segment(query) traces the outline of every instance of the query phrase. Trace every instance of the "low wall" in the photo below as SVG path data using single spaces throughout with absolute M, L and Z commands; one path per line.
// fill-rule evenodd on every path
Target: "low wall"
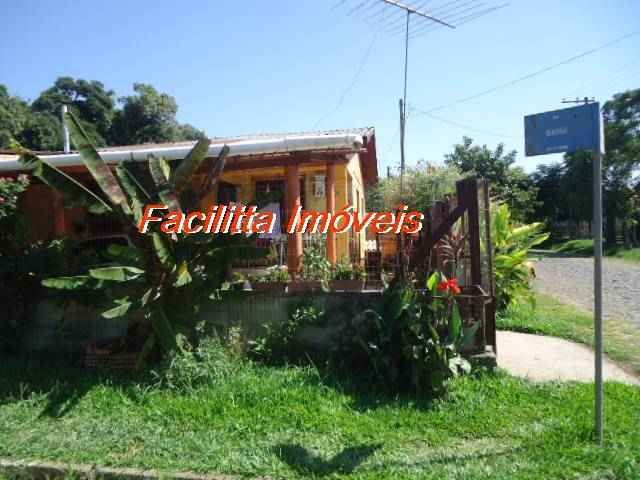
M 300 330 L 300 338 L 312 347 L 326 345 L 339 330 L 346 320 L 369 308 L 375 308 L 381 297 L 380 291 L 348 292 L 323 292 L 310 294 L 292 293 L 283 294 L 247 291 L 223 292 L 220 300 L 212 301 L 202 306 L 197 320 L 227 330 L 233 326 L 240 327 L 243 341 L 248 342 L 263 332 L 266 324 L 280 322 L 288 319 L 298 306 L 311 304 L 325 312 L 325 322 L 320 326 L 309 325 Z M 105 319 L 100 316 L 102 310 L 73 303 L 64 307 L 52 300 L 42 300 L 36 307 L 23 338 L 22 351 L 37 353 L 53 352 L 58 353 L 71 353 L 84 351 L 87 344 L 126 335 L 128 319 L 124 318 L 114 319 Z
M 232 326 L 239 327 L 242 334 L 242 339 L 245 343 L 259 336 L 267 324 L 280 322 L 289 318 L 298 307 L 312 305 L 324 313 L 324 321 L 318 325 L 306 325 L 299 330 L 298 341 L 312 349 L 325 350 L 333 344 L 345 323 L 367 309 L 377 308 L 383 296 L 380 291 L 346 292 L 322 292 L 309 294 L 297 293 L 278 294 L 262 292 L 240 291 L 242 292 L 225 292 L 221 301 L 213 302 L 202 309 L 199 320 L 227 329 Z
M 128 322 L 127 318 L 107 319 L 100 317 L 101 310 L 72 302 L 63 307 L 61 303 L 48 299 L 39 301 L 27 323 L 28 326 L 22 338 L 22 350 L 26 352 L 42 353 L 53 352 L 62 354 L 83 351 L 88 343 L 114 338 L 126 334 Z

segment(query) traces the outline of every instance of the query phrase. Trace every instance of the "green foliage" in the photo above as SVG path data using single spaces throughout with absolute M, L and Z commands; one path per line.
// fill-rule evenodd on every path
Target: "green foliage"
M 133 168 L 121 164 L 114 175 L 97 152 L 85 130 L 73 113 L 67 113 L 72 141 L 78 147 L 82 160 L 101 190 L 101 197 L 75 182 L 54 166 L 46 164 L 31 152 L 18 147 L 24 161 L 36 167 L 34 172 L 43 182 L 66 193 L 65 197 L 90 207 L 96 198 L 121 218 L 135 247 L 114 247 L 108 251 L 114 262 L 109 267 L 91 268 L 84 275 L 47 278 L 42 284 L 53 289 L 75 291 L 81 297 L 88 290 L 100 290 L 113 301 L 113 305 L 102 314 L 107 319 L 142 311 L 154 334 L 145 341 L 159 344 L 165 352 L 175 352 L 184 344 L 178 332 L 197 311 L 201 302 L 208 298 L 220 287 L 231 261 L 239 256 L 255 253 L 244 236 L 219 237 L 210 235 L 198 236 L 178 235 L 171 237 L 153 229 L 144 235 L 137 229 L 143 205 L 148 202 L 156 203 L 173 201 L 176 209 L 180 209 L 179 196 L 186 198 L 185 207 L 197 206 L 208 190 L 208 183 L 192 188 L 191 178 L 208 153 L 209 139 L 200 140 L 172 174 L 172 165 L 161 158 L 149 157 L 147 178 L 136 178 Z M 221 155 L 210 168 L 220 174 L 228 148 L 223 148 Z M 143 189 L 142 184 L 155 185 L 149 192 Z
M 532 269 L 528 264 L 529 249 L 540 244 L 549 238 L 549 233 L 541 233 L 544 226 L 541 222 L 518 226 L 512 219 L 509 207 L 505 203 L 492 207 L 491 229 L 491 235 L 494 252 L 495 291 L 498 311 L 504 310 L 509 304 L 521 303 L 531 300 L 531 289 Z
M 607 220 L 606 231 L 606 241 L 608 246 L 614 247 L 617 243 L 615 220 L 621 218 L 626 220 L 633 219 L 637 222 L 640 218 L 640 197 L 638 189 L 638 167 L 640 167 L 640 88 L 616 94 L 602 106 L 606 144 L 606 151 L 603 163 L 603 179 L 605 214 Z
M 361 265 L 357 264 L 351 264 L 345 261 L 343 261 L 336 264 L 331 267 L 331 280 L 363 280 L 366 278 L 366 274 L 365 270 Z
M 20 176 L 16 178 L 0 178 L 0 304 L 4 310 L 0 318 L 0 352 L 16 347 L 26 326 L 26 321 L 29 311 L 29 304 L 28 300 L 38 289 L 38 280 L 31 275 L 36 249 L 29 244 L 27 237 L 26 225 L 17 214 L 17 210 L 20 196 L 27 189 L 29 182 L 26 176 Z
M 570 240 L 553 246 L 553 252 L 560 255 L 565 256 L 593 257 L 594 252 L 592 239 L 578 239 L 576 240 Z M 640 262 L 640 248 L 632 248 L 628 249 L 620 246 L 614 247 L 607 247 L 603 249 L 603 254 L 608 257 L 613 257 L 632 262 Z
M 296 363 L 302 359 L 307 360 L 307 352 L 300 352 L 294 343 L 296 336 L 304 326 L 325 324 L 326 316 L 325 311 L 313 303 L 312 299 L 305 299 L 291 307 L 287 319 L 281 322 L 268 323 L 264 325 L 264 332 L 254 340 L 250 342 L 250 355 L 268 364 Z
M 436 201 L 443 199 L 447 195 L 454 194 L 456 190 L 456 182 L 464 178 L 457 167 L 442 167 L 428 164 L 417 168 L 411 167 L 406 169 L 402 194 L 400 192 L 400 177 L 383 178 L 374 186 L 367 188 L 367 210 L 372 211 L 393 211 L 400 204 L 407 204 L 410 210 L 424 211 Z
M 302 259 L 302 264 L 301 279 L 305 281 L 320 281 L 325 282 L 329 280 L 331 269 L 331 264 L 328 260 L 326 254 L 326 244 L 321 237 L 314 237 L 304 249 Z
M 392 390 L 411 390 L 439 395 L 445 391 L 447 380 L 470 370 L 470 365 L 458 354 L 465 338 L 461 317 L 453 292 L 442 290 L 442 284 L 448 280 L 440 273 L 435 273 L 427 280 L 427 291 L 416 291 L 412 285 L 402 280 L 395 280 L 384 293 L 382 304 L 377 310 L 367 310 L 362 317 L 350 327 L 350 332 L 344 335 L 339 354 L 340 362 L 346 362 L 346 367 L 373 373 L 374 380 Z
M 24 175 L 21 175 L 16 178 L 6 177 L 0 177 L 0 222 L 15 222 L 19 196 L 26 190 L 29 184 L 28 176 Z M 7 234 L 8 230 L 5 226 L 0 232 L 0 235 Z
M 196 348 L 175 352 L 163 361 L 159 367 L 151 372 L 155 380 L 156 387 L 167 389 L 182 393 L 192 393 L 204 387 L 214 387 L 229 380 L 242 366 L 242 362 L 223 342 L 217 335 L 202 336 Z
M 38 299 L 45 297 L 45 290 L 40 283 L 49 275 L 75 275 L 88 265 L 98 261 L 92 251 L 77 252 L 74 242 L 66 240 L 33 243 L 28 240 L 27 232 L 7 230 L 11 227 L 6 220 L 0 222 L 2 226 L 0 233 L 0 303 L 4 311 L 0 318 L 0 352 L 20 352 L 23 336 L 30 326 L 30 320 Z M 96 305 L 99 300 L 93 292 L 87 289 L 87 294 L 77 299 L 81 303 L 87 305 Z M 62 302 L 70 299 L 64 291 L 60 291 L 53 298 Z M 89 279 L 93 284 L 98 281 Z
M 607 246 L 614 247 L 617 243 L 616 221 L 623 220 L 623 228 L 628 236 L 635 228 L 635 235 L 630 235 L 636 246 L 640 245 L 638 225 L 640 221 L 640 192 L 637 173 L 640 162 L 640 89 L 635 89 L 616 94 L 602 106 L 604 122 L 605 144 L 605 153 L 603 161 L 603 200 L 605 211 Z M 592 221 L 592 167 L 593 156 L 591 152 L 581 151 L 565 155 L 562 163 L 549 166 L 540 165 L 531 177 L 538 188 L 538 202 L 533 219 L 542 219 L 552 224 L 558 221 Z
M 640 409 L 640 388 L 613 382 L 606 382 L 606 449 L 593 442 L 593 384 L 574 382 L 528 382 L 500 371 L 494 374 L 481 372 L 452 380 L 446 396 L 434 400 L 422 395 L 386 393 L 348 371 L 335 378 L 307 366 L 266 367 L 249 362 L 236 362 L 237 370 L 230 376 L 218 375 L 214 384 L 183 391 L 156 386 L 137 377 L 134 381 L 49 364 L 33 366 L 10 359 L 0 362 L 0 456 L 12 460 L 29 459 L 91 465 L 125 467 L 166 472 L 206 472 L 210 475 L 290 479 L 326 478 L 347 480 L 380 479 L 524 480 L 539 479 L 637 480 L 639 433 L 636 414 Z
M 143 84 L 134 84 L 135 95 L 120 98 L 121 109 L 116 108 L 115 93 L 100 82 L 68 77 L 59 77 L 50 88 L 46 89 L 30 104 L 21 98 L 10 95 L 6 86 L 0 84 L 0 149 L 10 147 L 14 140 L 30 149 L 38 151 L 61 150 L 63 146 L 61 114 L 61 105 L 66 104 L 84 130 L 91 144 L 99 146 L 192 140 L 199 140 L 206 137 L 203 132 L 188 124 L 180 124 L 176 119 L 177 105 L 174 98 L 167 94 L 159 92 L 152 86 Z
M 445 156 L 445 163 L 449 166 L 458 168 L 462 172 L 468 174 L 476 174 L 490 181 L 491 195 L 495 200 L 506 203 L 510 208 L 515 218 L 522 221 L 530 215 L 536 203 L 536 188 L 531 179 L 521 167 L 514 166 L 517 152 L 514 150 L 505 154 L 504 144 L 500 143 L 493 151 L 486 146 L 473 145 L 473 139 L 463 136 L 463 142 L 454 147 L 454 152 Z
M 106 145 L 115 107 L 114 92 L 106 89 L 100 81 L 90 81 L 68 77 L 60 77 L 55 82 L 53 86 L 41 93 L 31 106 L 32 112 L 49 115 L 60 125 L 61 106 L 66 103 L 87 133 L 92 144 L 101 146 Z
M 25 127 L 30 115 L 28 103 L 18 97 L 11 96 L 5 86 L 0 84 L 0 149 L 8 149 L 13 138 L 17 138 Z
M 174 98 L 168 94 L 159 92 L 152 86 L 136 82 L 133 87 L 135 94 L 130 96 L 122 97 L 118 100 L 122 105 L 122 109 L 116 112 L 113 121 L 113 127 L 110 132 L 111 141 L 115 144 L 128 144 L 170 142 L 182 140 L 198 140 L 204 138 L 204 134 L 190 125 L 182 125 L 177 122 L 176 117 L 178 107 Z
M 545 220 L 551 223 L 562 221 L 588 221 L 592 220 L 593 172 L 592 153 L 585 151 L 565 155 L 563 162 L 550 165 L 539 165 L 532 175 L 533 180 L 538 189 L 537 197 L 538 201 L 532 217 Z
M 258 275 L 253 275 L 249 278 L 251 282 L 262 283 L 271 283 L 280 282 L 287 283 L 291 281 L 291 277 L 287 270 L 282 267 L 277 266 L 267 269 L 266 273 Z

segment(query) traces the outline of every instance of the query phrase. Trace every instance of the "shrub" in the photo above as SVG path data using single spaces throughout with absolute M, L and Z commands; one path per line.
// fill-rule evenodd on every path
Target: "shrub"
M 331 269 L 331 265 L 326 256 L 325 245 L 321 238 L 314 238 L 304 250 L 302 258 L 302 264 L 301 279 L 305 281 L 319 281 L 326 282 L 329 278 Z
M 331 276 L 332 280 L 362 280 L 366 278 L 366 273 L 364 269 L 361 265 L 355 264 L 350 264 L 346 262 L 338 263 L 331 268 Z
M 301 352 L 294 344 L 295 337 L 304 326 L 325 324 L 326 318 L 326 311 L 314 304 L 311 299 L 304 299 L 291 307 L 286 321 L 266 324 L 264 334 L 250 342 L 250 355 L 263 362 L 272 364 L 295 363 L 302 358 L 307 359 L 308 352 Z
M 436 273 L 429 278 L 426 291 L 416 290 L 410 283 L 398 278 L 384 291 L 382 304 L 377 310 L 368 310 L 349 327 L 349 331 L 345 333 L 337 358 L 343 368 L 355 369 L 372 373 L 374 380 L 392 390 L 410 390 L 440 394 L 445 390 L 446 380 L 461 373 L 468 372 L 471 366 L 458 353 L 463 343 L 475 333 L 475 328 L 463 333 L 462 322 L 455 297 L 459 290 L 456 279 L 447 280 L 441 273 Z
M 197 347 L 191 349 L 183 349 L 178 351 L 166 358 L 157 370 L 152 371 L 157 387 L 162 387 L 181 392 L 187 393 L 204 386 L 216 385 L 229 379 L 241 366 L 242 362 L 216 335 L 203 337 Z
M 494 264 L 495 284 L 495 291 L 498 311 L 504 310 L 508 305 L 520 303 L 532 300 L 531 289 L 531 280 L 533 276 L 533 270 L 527 263 L 530 248 L 540 244 L 549 238 L 549 234 L 540 232 L 543 228 L 543 223 L 535 223 L 517 226 L 511 219 L 511 213 L 507 205 L 501 204 L 492 208 L 491 236 L 495 254 Z
M 259 275 L 253 275 L 249 278 L 251 282 L 264 283 L 272 283 L 279 282 L 286 283 L 290 281 L 291 279 L 290 275 L 286 269 L 278 266 L 279 267 L 273 267 L 268 269 L 266 273 Z

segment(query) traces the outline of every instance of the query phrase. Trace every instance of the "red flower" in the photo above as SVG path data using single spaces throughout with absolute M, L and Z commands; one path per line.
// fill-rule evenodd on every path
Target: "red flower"
M 450 292 L 454 295 L 457 295 L 461 293 L 461 290 L 459 286 L 456 278 L 453 278 L 449 280 L 444 280 L 439 283 L 437 287 L 439 291 L 446 292 Z

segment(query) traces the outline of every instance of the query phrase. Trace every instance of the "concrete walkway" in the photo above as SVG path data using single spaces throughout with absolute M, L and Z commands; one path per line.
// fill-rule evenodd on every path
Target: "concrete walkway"
M 594 352 L 586 346 L 554 337 L 503 331 L 497 331 L 498 366 L 506 370 L 513 375 L 530 379 L 536 381 L 549 381 L 554 380 L 592 382 L 594 377 Z M 604 379 L 610 381 L 617 381 L 629 384 L 640 385 L 640 379 L 626 372 L 610 360 L 605 358 L 604 365 Z

